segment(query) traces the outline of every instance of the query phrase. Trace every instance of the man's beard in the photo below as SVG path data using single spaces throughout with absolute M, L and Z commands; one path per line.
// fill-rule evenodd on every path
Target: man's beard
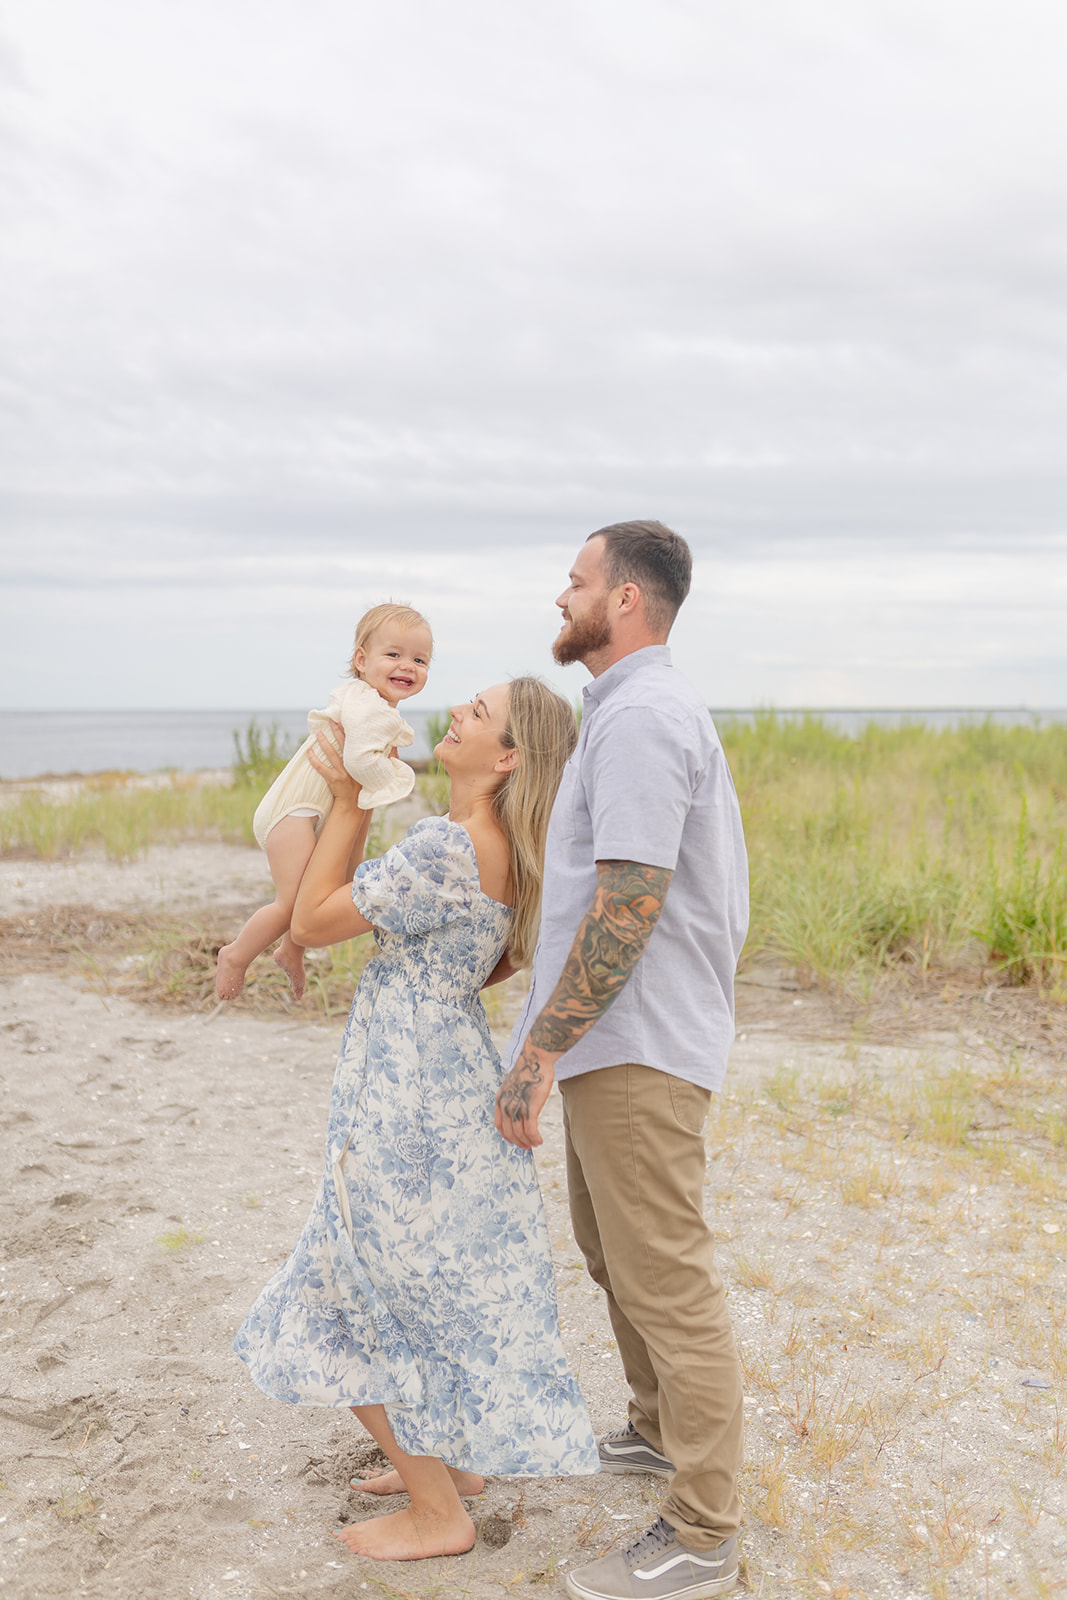
M 607 600 L 603 597 L 595 608 L 591 609 L 581 621 L 572 621 L 563 628 L 553 642 L 552 651 L 555 661 L 562 665 L 585 660 L 590 655 L 607 648 L 611 642 L 611 631 L 608 619 Z

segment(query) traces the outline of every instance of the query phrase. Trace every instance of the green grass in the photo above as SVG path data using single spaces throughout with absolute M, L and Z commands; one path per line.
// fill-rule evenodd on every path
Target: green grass
M 133 859 L 154 844 L 171 844 L 190 838 L 209 838 L 232 843 L 253 844 L 252 817 L 262 795 L 293 753 L 295 745 L 289 745 L 275 723 L 264 730 L 253 717 L 245 730 L 233 730 L 235 756 L 228 783 L 201 782 L 196 774 L 162 773 L 147 782 L 136 774 L 117 772 L 98 774 L 82 780 L 70 798 L 58 798 L 46 791 L 29 791 L 0 806 L 0 853 L 23 853 L 46 859 L 73 855 L 86 848 L 102 848 L 109 858 L 119 861 Z
M 450 793 L 449 781 L 445 770 L 436 757 L 431 756 L 429 772 L 421 785 L 431 811 L 437 814 L 443 814 L 448 810 Z M 427 719 L 425 733 L 431 753 L 445 736 L 451 723 L 450 713 L 443 711 L 430 715 Z
M 265 790 L 295 753 L 302 741 L 288 739 L 276 722 L 262 729 L 254 716 L 244 731 L 234 729 L 233 738 L 235 750 L 233 770 L 235 783 Z
M 993 724 L 934 730 L 918 722 L 891 728 L 869 723 L 856 737 L 841 734 L 816 715 L 787 720 L 766 712 L 749 723 L 723 721 L 720 729 L 740 797 L 750 854 L 752 910 L 745 962 L 764 956 L 785 960 L 820 980 L 868 987 L 887 969 L 918 974 L 960 966 L 983 968 L 990 982 L 1035 985 L 1062 999 L 1067 989 L 1067 871 L 1063 842 L 1067 819 L 1067 725 L 1008 727 Z M 115 773 L 88 780 L 73 798 L 57 802 L 43 793 L 29 793 L 0 808 L 0 850 L 54 858 L 96 846 L 116 860 L 130 859 L 152 845 L 199 837 L 251 844 L 251 818 L 263 791 L 289 754 L 277 731 L 253 725 L 235 736 L 236 758 L 230 784 L 202 785 L 190 775 L 163 776 L 152 789 Z M 431 810 L 441 810 L 443 778 L 434 772 L 418 780 Z
M 823 979 L 850 979 L 868 984 L 881 969 L 904 966 L 917 971 L 970 964 L 986 966 L 991 982 L 1034 983 L 1062 995 L 1067 954 L 1067 885 L 1062 842 L 1067 819 L 1067 725 L 1006 728 L 993 724 L 935 730 L 918 723 L 892 728 L 869 723 L 856 738 L 839 733 L 815 715 L 788 721 L 766 712 L 749 724 L 725 722 L 719 727 L 741 800 L 751 861 L 752 915 L 745 960 L 773 954 Z
M 176 1229 L 167 1231 L 158 1236 L 157 1242 L 167 1251 L 173 1253 L 187 1249 L 202 1243 L 208 1233 L 205 1225 L 190 1231 L 180 1224 Z
M 85 778 L 70 798 L 59 798 L 45 790 L 29 790 L 0 805 L 0 853 L 29 855 L 44 859 L 67 857 L 89 848 L 102 849 L 109 858 L 120 861 L 133 859 L 153 845 L 167 845 L 190 839 L 212 839 L 229 843 L 253 845 L 252 819 L 260 798 L 294 752 L 275 725 L 263 730 L 253 718 L 246 730 L 234 730 L 235 757 L 227 782 L 202 782 L 196 774 L 162 773 L 147 781 L 138 774 L 111 772 Z M 432 771 L 416 780 L 431 812 L 447 809 L 447 780 L 435 762 Z M 442 716 L 439 737 L 448 726 L 448 718 Z
M 73 855 L 86 848 L 102 848 L 110 858 L 120 861 L 135 858 L 152 845 L 173 843 L 192 838 L 209 838 L 234 843 L 252 843 L 251 820 L 263 790 L 247 783 L 203 784 L 190 775 L 176 774 L 161 779 L 157 787 L 141 787 L 130 774 L 108 774 L 87 779 L 73 798 L 57 800 L 42 792 L 28 792 L 0 807 L 0 852 L 29 854 L 46 860 Z

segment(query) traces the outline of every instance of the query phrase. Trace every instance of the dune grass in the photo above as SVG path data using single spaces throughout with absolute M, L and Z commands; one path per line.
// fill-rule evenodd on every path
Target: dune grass
M 0 853 L 20 853 L 47 859 L 73 855 L 86 848 L 101 849 L 115 861 L 131 860 L 153 845 L 205 838 L 231 843 L 253 844 L 252 818 L 259 799 L 294 751 L 275 724 L 263 728 L 254 717 L 245 730 L 234 730 L 234 758 L 228 782 L 206 781 L 201 775 L 176 772 L 144 775 L 117 771 L 91 775 L 77 782 L 37 790 L 22 786 L 0 806 Z
M 87 848 L 103 849 L 109 858 L 119 861 L 132 859 L 153 845 L 205 838 L 232 843 L 252 843 L 251 819 L 263 789 L 246 782 L 203 783 L 193 774 L 169 774 L 148 787 L 132 774 L 100 774 L 84 780 L 73 793 L 58 798 L 44 791 L 27 790 L 0 807 L 0 852 L 28 854 L 43 859 L 72 856 Z
M 870 723 L 855 737 L 839 733 L 819 718 L 783 719 L 768 713 L 747 724 L 725 722 L 720 728 L 744 814 L 751 863 L 752 919 L 745 960 L 771 954 L 821 978 L 868 982 L 887 967 L 919 971 L 970 964 L 986 967 L 992 981 L 1034 984 L 1062 999 L 1067 953 L 1067 888 L 1063 844 L 1067 815 L 1067 726 L 1004 727 L 993 723 L 936 730 L 918 723 L 891 728 Z
M 746 723 L 725 721 L 719 726 L 741 800 L 751 863 L 752 917 L 744 961 L 777 957 L 820 980 L 868 986 L 889 969 L 922 975 L 946 967 L 984 968 L 992 982 L 1034 985 L 1062 1000 L 1067 986 L 1067 871 L 1063 842 L 1067 816 L 1067 725 L 1004 727 L 990 721 L 977 726 L 934 729 L 917 722 L 890 729 L 871 722 L 856 737 L 840 733 L 819 717 L 783 718 L 767 712 Z M 162 775 L 149 786 L 128 773 L 90 778 L 64 799 L 31 790 L 0 806 L 0 850 L 53 858 L 95 846 L 117 860 L 130 859 L 153 845 L 203 838 L 250 844 L 252 814 L 264 789 L 289 754 L 271 728 L 235 733 L 236 757 L 229 784 L 206 784 L 187 774 Z M 429 810 L 441 810 L 441 777 L 432 773 L 419 779 Z

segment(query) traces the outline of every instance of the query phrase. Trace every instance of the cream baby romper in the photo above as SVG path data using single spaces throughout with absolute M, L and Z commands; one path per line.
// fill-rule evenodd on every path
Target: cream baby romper
M 319 730 L 326 729 L 331 720 L 341 723 L 345 731 L 343 759 L 346 771 L 362 785 L 358 804 L 363 810 L 394 802 L 411 794 L 416 776 L 410 767 L 386 753 L 395 746 L 408 746 L 414 742 L 414 731 L 377 691 L 359 678 L 345 682 L 332 689 L 326 710 L 311 710 L 308 715 L 309 737 L 271 785 L 254 813 L 253 829 L 257 842 L 263 848 L 270 829 L 281 819 L 296 812 L 318 813 L 317 830 L 332 806 L 332 796 L 325 781 L 307 761 L 307 752 Z

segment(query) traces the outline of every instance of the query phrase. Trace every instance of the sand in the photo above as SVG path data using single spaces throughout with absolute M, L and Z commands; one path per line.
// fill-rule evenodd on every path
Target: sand
M 116 977 L 73 960 L 41 970 L 19 957 L 0 976 L 2 1235 L 0 1270 L 0 1587 L 6 1596 L 35 1597 L 418 1594 L 519 1595 L 562 1592 L 562 1575 L 653 1518 L 660 1488 L 655 1479 L 492 1480 L 472 1507 L 480 1539 L 467 1557 L 381 1565 L 351 1557 L 330 1535 L 343 1521 L 389 1509 L 349 1491 L 348 1478 L 375 1454 L 350 1415 L 278 1405 L 259 1395 L 229 1348 L 235 1327 L 296 1238 L 316 1183 L 339 1028 L 302 1017 L 149 1006 Z M 997 1007 L 937 1008 L 867 1031 L 791 975 L 765 970 L 741 988 L 740 1023 L 727 1089 L 709 1119 L 709 1201 L 747 1376 L 746 1583 L 761 1596 L 1047 1595 L 1067 1576 L 1065 1329 L 1067 1318 L 1062 1148 L 1041 1144 L 1042 1172 L 1005 1167 L 922 1134 L 923 1086 L 978 1067 L 994 1078 L 1008 1058 L 1011 1029 L 986 1027 Z M 266 885 L 259 852 L 204 843 L 151 851 L 138 863 L 0 861 L 2 915 L 24 924 L 56 905 L 243 916 Z M 539 1167 L 556 1259 L 564 1337 L 598 1432 L 624 1420 L 626 1391 L 602 1300 L 586 1276 L 567 1223 L 559 1098 L 550 1100 Z M 1062 1094 L 1062 1045 L 1031 1015 L 1012 1067 L 1048 1117 Z M 883 1121 L 869 1108 L 914 1083 L 913 1138 L 887 1100 Z M 504 1030 L 514 997 L 496 1010 Z

